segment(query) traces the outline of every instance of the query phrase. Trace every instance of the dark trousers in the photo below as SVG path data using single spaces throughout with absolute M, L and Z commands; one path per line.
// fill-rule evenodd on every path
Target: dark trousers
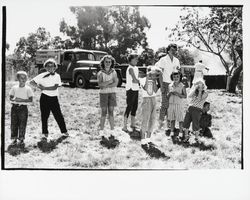
M 44 94 L 42 94 L 40 98 L 40 107 L 42 123 L 42 133 L 44 134 L 48 134 L 48 119 L 51 111 L 56 121 L 59 126 L 61 133 L 66 133 L 67 131 L 63 115 L 62 114 L 57 96 L 51 97 Z
M 202 136 L 209 138 L 213 138 L 213 136 L 210 129 L 207 127 L 206 127 L 202 129 L 201 128 L 200 132 Z
M 127 106 L 125 112 L 125 117 L 129 118 L 129 114 L 133 115 L 131 116 L 136 116 L 136 113 L 138 105 L 138 93 L 139 93 L 138 91 L 134 91 L 130 89 L 131 90 L 127 90 L 126 93 L 127 98 L 126 100 Z
M 13 105 L 11 108 L 11 139 L 17 139 L 17 138 L 21 140 L 25 139 L 25 135 L 27 122 L 28 116 L 28 109 L 26 105 L 17 105 L 13 104 Z

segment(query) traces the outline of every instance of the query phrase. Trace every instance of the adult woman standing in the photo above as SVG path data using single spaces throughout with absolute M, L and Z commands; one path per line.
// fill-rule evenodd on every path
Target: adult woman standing
M 167 114 L 168 104 L 169 104 L 167 96 L 169 88 L 169 85 L 171 82 L 170 76 L 172 72 L 176 70 L 180 70 L 180 64 L 179 60 L 175 57 L 177 49 L 177 45 L 175 44 L 169 44 L 166 50 L 167 51 L 167 55 L 161 58 L 155 65 L 160 68 L 161 68 L 163 73 L 161 78 L 160 78 L 162 98 L 160 111 L 159 120 L 159 130 L 164 124 L 164 119 Z

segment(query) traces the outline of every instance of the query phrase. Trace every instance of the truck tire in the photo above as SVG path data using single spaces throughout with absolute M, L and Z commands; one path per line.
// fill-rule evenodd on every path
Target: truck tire
M 85 78 L 82 74 L 77 74 L 79 75 L 76 75 L 75 83 L 76 87 L 81 88 L 87 88 L 88 84 L 86 79 Z

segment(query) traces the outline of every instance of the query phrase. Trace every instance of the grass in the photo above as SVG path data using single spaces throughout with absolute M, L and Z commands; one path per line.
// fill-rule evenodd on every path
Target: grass
M 127 140 L 128 135 L 121 131 L 123 120 L 123 114 L 126 104 L 125 88 L 117 88 L 117 101 L 118 105 L 115 109 L 115 119 L 116 131 L 120 139 L 120 144 L 114 149 L 108 149 L 100 145 L 100 138 L 98 131 L 100 111 L 99 106 L 99 93 L 98 89 L 84 89 L 64 87 L 60 88 L 60 95 L 59 99 L 70 137 L 58 143 L 55 149 L 47 153 L 43 152 L 36 146 L 40 139 L 41 127 L 39 104 L 40 91 L 36 90 L 33 104 L 29 106 L 29 115 L 26 133 L 26 138 L 25 142 L 27 151 L 16 156 L 11 155 L 6 151 L 10 142 L 10 104 L 8 100 L 8 93 L 14 82 L 6 82 L 5 128 L 5 168 L 44 168 L 87 169 L 241 169 L 242 105 L 242 97 L 238 95 L 234 95 L 228 94 L 221 90 L 209 90 L 209 94 L 208 101 L 211 102 L 211 113 L 213 117 L 211 130 L 214 136 L 215 140 L 201 138 L 204 144 L 213 146 L 214 150 L 201 150 L 195 146 L 187 147 L 175 144 L 166 136 L 163 130 L 158 133 L 152 135 L 152 141 L 171 159 L 160 159 L 150 158 L 141 147 L 139 141 Z M 51 136 L 55 139 L 60 138 L 60 131 L 51 113 L 49 120 L 49 129 Z M 137 113 L 137 125 L 140 126 L 141 112 L 141 106 L 142 99 L 140 94 L 139 103 L 139 107 Z M 158 105 L 158 114 L 160 105 L 160 97 L 157 97 Z M 106 121 L 105 129 L 109 130 L 109 125 Z

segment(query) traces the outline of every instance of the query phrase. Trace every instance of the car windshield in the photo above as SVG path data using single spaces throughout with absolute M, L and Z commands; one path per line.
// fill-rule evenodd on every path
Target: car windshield
M 108 55 L 104 53 L 99 53 L 95 52 L 96 61 L 100 61 L 105 55 Z
M 76 56 L 76 61 L 83 60 L 90 60 L 94 61 L 95 59 L 93 54 L 92 53 L 84 52 L 78 52 L 74 55 Z

